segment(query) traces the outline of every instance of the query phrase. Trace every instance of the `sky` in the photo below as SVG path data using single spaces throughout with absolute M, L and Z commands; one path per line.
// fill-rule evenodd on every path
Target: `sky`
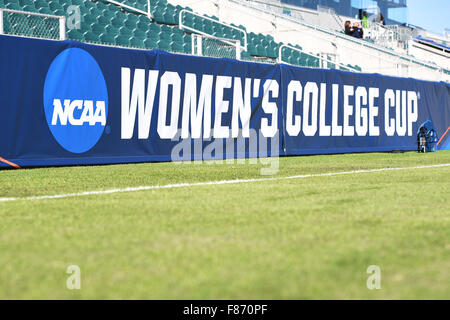
M 450 0 L 407 0 L 408 10 L 408 23 L 414 25 L 419 26 L 434 33 L 443 34 L 443 28 L 450 28 Z

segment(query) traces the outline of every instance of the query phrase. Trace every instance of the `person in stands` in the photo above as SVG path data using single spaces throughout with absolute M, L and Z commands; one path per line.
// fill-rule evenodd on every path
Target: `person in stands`
M 351 22 L 350 21 L 346 21 L 344 26 L 345 32 L 346 35 L 353 36 L 353 30 L 351 24 Z
M 352 30 L 353 30 L 352 36 L 356 38 L 363 39 L 363 30 L 359 24 L 358 22 L 354 22 Z
M 362 19 L 362 27 L 366 29 L 370 27 L 370 23 L 368 17 L 368 13 L 365 11 L 364 11 Z
M 380 24 L 385 25 L 385 21 L 384 17 L 380 11 L 379 20 Z

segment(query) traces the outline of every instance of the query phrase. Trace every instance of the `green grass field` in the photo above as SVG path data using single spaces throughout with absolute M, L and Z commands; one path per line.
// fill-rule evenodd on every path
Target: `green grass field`
M 55 199 L 0 202 L 0 299 L 91 299 L 359 299 L 450 299 L 450 167 L 441 167 L 310 177 L 297 179 L 172 188 Z M 124 165 L 8 170 L 0 171 L 0 198 L 37 196 L 141 186 L 253 178 L 259 180 L 261 165 L 191 164 L 154 163 Z M 380 168 L 425 166 L 450 163 L 450 152 L 430 153 L 331 155 L 281 158 L 279 172 L 274 177 Z M 74 264 L 81 268 L 81 290 L 67 290 L 66 285 L 66 267 Z M 378 265 L 381 269 L 381 290 L 368 290 L 366 269 L 369 265 Z

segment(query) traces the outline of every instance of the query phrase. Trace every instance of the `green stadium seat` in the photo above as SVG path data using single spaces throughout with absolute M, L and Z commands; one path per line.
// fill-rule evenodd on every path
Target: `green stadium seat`
M 181 53 L 184 52 L 183 44 L 179 42 L 171 42 L 170 44 L 172 51 Z
M 192 37 L 188 34 L 184 35 L 183 36 L 183 43 L 192 43 Z
M 300 65 L 307 66 L 309 62 L 309 59 L 307 54 L 302 53 L 300 59 Z
M 148 2 L 146 1 L 148 0 L 137 0 L 136 3 L 140 5 L 144 8 L 147 9 Z
M 261 46 L 260 44 L 255 46 L 257 53 L 257 55 L 262 57 L 267 56 L 267 53 L 265 49 L 262 45 Z
M 53 2 L 58 2 L 63 8 L 64 12 L 67 12 L 68 7 L 71 5 L 73 5 L 69 2 L 68 2 L 61 0 L 63 1 L 57 0 L 53 0 Z
M 272 58 L 276 58 L 278 57 L 278 53 L 276 49 L 276 47 L 273 47 L 269 46 L 264 49 L 266 49 L 266 53 L 267 57 Z
M 214 23 L 212 26 L 213 32 L 215 32 L 223 34 L 224 32 L 224 27 L 221 25 L 217 23 Z
M 198 22 L 194 22 L 194 25 L 193 23 L 192 28 L 201 32 L 205 31 L 203 29 L 203 24 Z
M 233 29 L 232 29 L 228 27 L 227 27 L 223 29 L 223 33 L 224 37 L 229 39 L 233 39 L 234 34 L 233 33 Z
M 123 35 L 119 35 L 115 37 L 115 43 L 120 46 L 129 47 L 130 45 L 130 38 L 127 36 Z
M 122 35 L 126 36 L 130 38 L 132 37 L 133 33 L 133 31 L 125 26 L 121 26 L 123 27 L 119 28 L 119 34 Z
M 105 27 L 104 25 L 100 24 L 95 24 L 95 23 L 91 25 L 91 28 L 92 32 L 98 35 L 100 35 L 106 32 Z
M 38 12 L 38 10 L 32 5 L 25 5 L 21 10 L 29 12 Z
M 137 22 L 128 20 L 125 20 L 124 22 L 124 26 L 125 26 L 130 29 L 132 30 L 136 28 L 137 28 Z
M 83 3 L 85 8 L 89 11 L 93 8 L 96 8 L 96 4 L 94 2 L 90 1 L 84 1 Z
M 316 68 L 319 68 L 320 66 L 320 59 L 316 57 L 312 57 L 312 66 Z
M 102 11 L 101 16 L 106 18 L 110 20 L 110 22 L 113 18 L 117 17 L 116 16 L 115 12 L 111 11 L 107 9 L 106 9 Z
M 203 22 L 204 27 L 211 27 L 211 28 L 213 27 L 213 23 L 212 21 L 207 19 L 203 19 L 202 24 Z
M 151 21 L 147 16 L 141 15 L 139 16 L 138 17 L 138 22 L 147 23 L 145 24 L 150 24 L 151 22 Z
M 16 10 L 20 10 L 22 9 L 20 5 L 17 3 L 14 2 L 10 2 L 5 4 L 7 5 L 5 6 L 7 9 Z
M 171 40 L 175 42 L 182 43 L 183 43 L 183 36 L 177 33 L 172 33 L 171 36 Z
M 248 44 L 247 48 L 248 54 L 250 54 L 252 56 L 257 56 L 258 54 L 256 48 L 253 44 Z
M 181 36 L 184 36 L 185 32 L 177 26 L 176 26 L 172 28 L 172 32 L 173 34 L 177 34 Z
M 167 25 L 162 25 L 161 27 L 161 31 L 164 32 L 171 34 L 173 32 L 173 28 Z
M 143 39 L 141 39 L 133 37 L 134 38 L 131 38 L 130 42 L 130 46 L 137 48 L 144 48 L 146 47 L 144 43 Z
M 84 14 L 82 17 L 82 23 L 84 23 L 90 25 L 91 25 L 97 22 L 98 20 L 98 18 L 94 16 L 93 16 L 90 14 Z
M 170 43 L 167 41 L 162 39 L 157 42 L 157 44 L 159 49 L 167 51 L 170 51 L 171 49 Z
M 99 17 L 103 16 L 103 10 L 100 9 L 95 6 L 91 8 L 90 8 L 88 13 L 94 16 Z
M 139 21 L 136 25 L 136 29 L 142 30 L 143 31 L 147 31 L 149 28 L 149 23 L 144 23 L 146 22 Z
M 151 23 L 149 27 L 149 30 L 156 33 L 160 33 L 161 31 L 161 26 L 159 26 L 159 25 L 155 23 Z
M 137 24 L 139 20 L 139 17 L 137 15 L 133 14 L 127 14 L 126 16 L 126 20 L 132 23 Z
M 168 11 L 170 12 L 165 12 L 163 13 L 164 23 L 168 24 L 173 25 L 177 24 L 178 22 L 175 17 L 175 13 L 172 11 Z
M 18 2 L 21 6 L 25 6 L 29 5 L 34 6 L 34 1 L 32 0 L 19 0 Z M 0 4 L 4 1 L 2 0 L 1 2 L 0 0 Z
M 264 47 L 268 46 L 268 41 L 265 41 L 265 39 L 262 39 L 258 37 L 258 38 L 255 39 L 255 43 L 260 45 Z
M 38 8 L 38 12 L 44 14 L 52 15 L 55 13 L 47 7 L 43 7 L 39 9 Z
M 95 32 L 89 31 L 85 33 L 84 36 L 85 41 L 94 43 L 98 43 L 100 38 L 99 39 L 99 35 L 94 33 Z
M 161 31 L 159 34 L 159 38 L 162 40 L 167 40 L 167 41 L 171 40 L 171 33 Z
M 109 25 L 105 27 L 105 30 L 107 33 L 115 36 L 119 34 L 119 28 L 116 27 L 112 25 Z
M 155 32 L 151 30 L 148 30 L 146 33 L 146 38 L 151 39 L 156 42 L 159 40 L 160 40 L 159 34 L 160 34 L 159 32 Z
M 159 10 L 156 10 L 152 12 L 153 18 L 156 21 L 160 23 L 164 23 L 164 14 L 162 10 L 161 9 L 157 9 Z
M 80 0 L 70 0 L 72 5 L 77 5 L 81 7 L 82 5 L 84 8 L 84 2 L 86 1 Z
M 33 4 L 34 4 L 35 7 L 39 9 L 40 8 L 48 8 L 49 6 L 48 7 L 48 2 L 43 0 L 35 0 Z
M 203 31 L 204 32 L 208 34 L 212 34 L 210 35 L 214 34 L 214 32 L 212 26 L 209 26 L 203 25 L 202 29 Z
M 124 24 L 124 19 L 118 16 L 117 16 L 111 20 L 111 25 L 117 28 L 119 28 L 123 26 Z
M 97 1 L 97 7 L 98 9 L 104 11 L 104 10 L 113 11 L 111 10 L 110 9 L 110 8 L 114 8 L 115 9 L 114 7 L 110 7 L 110 5 L 108 5 L 105 3 L 101 1 Z
M 303 64 L 298 57 L 291 55 L 290 55 L 287 60 L 287 62 L 293 65 L 299 65 L 306 66 L 306 64 Z
M 54 13 L 52 14 L 62 16 L 66 15 L 66 12 L 62 6 L 61 7 L 57 7 L 55 4 L 52 9 L 52 7 L 50 7 L 50 10 Z M 52 2 L 51 4 L 53 4 Z
M 192 27 L 194 23 L 194 18 L 193 16 L 188 14 L 189 13 L 183 13 L 182 17 L 182 21 L 183 25 L 185 25 L 189 27 Z
M 107 18 L 103 16 L 99 16 L 98 18 L 97 16 L 97 22 L 98 24 L 103 26 L 104 27 L 105 27 L 110 24 L 110 19 Z
M 184 53 L 188 54 L 192 54 L 192 44 L 187 42 L 183 43 L 183 49 Z
M 76 29 L 73 29 L 68 31 L 67 35 L 69 39 L 77 41 L 84 41 L 84 38 L 83 33 L 82 33 Z
M 145 48 L 150 49 L 156 49 L 158 47 L 157 42 L 152 39 L 146 39 L 145 38 L 144 43 Z
M 139 39 L 141 39 L 142 40 L 147 38 L 147 33 L 144 31 L 139 29 L 135 29 L 133 32 L 133 37 Z
M 100 37 L 100 42 L 103 43 L 112 45 L 115 44 L 115 35 L 107 34 L 102 34 Z

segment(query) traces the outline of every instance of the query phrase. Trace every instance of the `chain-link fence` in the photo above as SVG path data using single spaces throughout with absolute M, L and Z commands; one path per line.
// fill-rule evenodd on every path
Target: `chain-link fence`
M 232 44 L 229 39 L 222 39 L 209 37 L 198 35 L 193 35 L 192 46 L 192 53 L 197 55 L 222 58 L 240 59 L 240 54 L 237 49 L 237 47 L 240 48 L 239 44 L 239 40 L 236 40 L 237 44 Z
M 61 17 L 41 14 L 4 9 L 0 9 L 0 34 L 6 34 L 11 35 L 60 40 L 65 38 L 65 17 Z

